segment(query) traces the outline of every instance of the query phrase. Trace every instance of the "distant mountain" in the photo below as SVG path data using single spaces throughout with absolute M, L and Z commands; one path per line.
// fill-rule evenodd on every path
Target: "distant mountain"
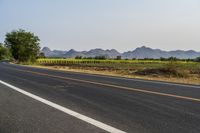
M 64 55 L 60 57 L 73 58 L 77 56 L 83 56 L 85 55 L 81 52 L 76 51 L 73 49 L 72 49 L 68 51 L 64 54 L 62 54 Z
M 85 53 L 85 56 L 88 57 L 103 56 L 105 56 L 109 58 L 115 58 L 120 55 L 121 55 L 119 52 L 114 49 L 109 50 L 97 49 L 93 49 Z
M 139 59 L 148 58 L 155 58 L 166 57 L 170 57 L 170 54 L 169 56 L 168 52 L 157 49 L 153 49 L 143 46 L 139 48 L 134 49 L 136 50 L 125 52 L 121 55 L 123 56 L 121 57 L 129 59 L 135 58 Z
M 48 47 L 44 47 L 41 51 L 45 54 L 46 57 L 58 57 L 73 58 L 77 56 L 88 57 L 103 56 L 105 56 L 109 58 L 116 58 L 116 57 L 121 55 L 121 53 L 120 53 L 114 49 L 109 50 L 97 49 L 93 49 L 89 51 L 77 51 L 73 49 L 72 49 L 68 51 L 63 51 L 55 50 L 51 51 Z
M 73 58 L 77 56 L 88 57 L 102 56 L 106 56 L 108 58 L 117 58 L 115 57 L 120 56 L 124 59 L 130 59 L 134 58 L 139 59 L 148 58 L 152 58 L 157 59 L 161 57 L 166 58 L 172 57 L 176 57 L 182 59 L 189 59 L 187 58 L 193 59 L 197 57 L 200 57 L 200 52 L 197 52 L 193 50 L 185 51 L 181 50 L 171 51 L 165 51 L 158 49 L 154 49 L 147 47 L 144 46 L 140 47 L 135 49 L 135 50 L 122 53 L 119 53 L 117 50 L 113 49 L 109 50 L 97 49 L 92 49 L 88 51 L 77 51 L 72 49 L 68 51 L 55 50 L 51 51 L 48 47 L 44 47 L 42 50 L 43 53 L 48 57 L 60 57 Z
M 200 52 L 192 51 L 194 50 L 185 51 L 181 50 L 171 51 L 165 51 L 158 49 L 154 49 L 147 47 L 143 46 L 139 48 L 137 48 L 133 51 L 125 52 L 122 54 L 123 59 L 124 58 L 130 59 L 134 58 L 138 59 L 151 58 L 157 59 L 162 57 L 164 58 L 175 57 L 181 59 L 193 59 L 200 56 Z
M 68 51 L 55 50 L 51 51 L 48 47 L 44 47 L 41 51 L 45 54 L 46 57 L 63 57 L 63 55 Z

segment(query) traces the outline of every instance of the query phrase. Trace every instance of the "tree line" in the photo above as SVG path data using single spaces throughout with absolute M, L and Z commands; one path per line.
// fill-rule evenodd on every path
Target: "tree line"
M 90 57 L 76 56 L 75 59 L 90 59 L 105 60 L 109 59 L 120 60 L 147 60 L 162 61 L 188 61 L 186 62 L 193 61 L 200 62 L 200 57 L 198 57 L 195 59 L 181 59 L 171 56 L 173 57 L 166 58 L 162 57 L 157 59 L 153 58 L 148 58 L 138 59 L 134 58 L 130 59 L 122 59 L 122 57 L 120 56 L 115 57 L 117 58 L 109 58 L 106 56 L 100 56 Z

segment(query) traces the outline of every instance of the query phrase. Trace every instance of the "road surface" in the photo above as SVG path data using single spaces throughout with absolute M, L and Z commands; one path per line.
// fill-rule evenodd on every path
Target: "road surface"
M 136 133 L 200 133 L 200 86 L 196 86 L 181 84 L 176 84 L 161 82 L 150 81 L 104 76 L 49 70 L 15 65 L 4 62 L 0 62 L 0 133 L 79 133 L 79 132 L 84 133 L 125 132 Z

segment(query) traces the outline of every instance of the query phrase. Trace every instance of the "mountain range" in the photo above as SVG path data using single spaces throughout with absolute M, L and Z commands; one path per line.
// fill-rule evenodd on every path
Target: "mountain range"
M 47 57 L 60 57 L 69 58 L 73 58 L 77 56 L 88 57 L 102 56 L 106 56 L 108 58 L 117 58 L 115 57 L 120 56 L 124 59 L 130 59 L 134 58 L 139 59 L 148 58 L 152 58 L 157 59 L 162 57 L 164 58 L 175 57 L 181 59 L 193 59 L 197 57 L 200 57 L 200 52 L 197 52 L 193 50 L 183 51 L 184 50 L 166 51 L 158 49 L 154 49 L 144 46 L 143 46 L 135 49 L 135 50 L 122 53 L 121 53 L 114 49 L 108 50 L 104 50 L 99 48 L 95 49 L 92 49 L 88 51 L 77 51 L 73 49 L 69 50 L 70 51 L 60 50 L 51 50 L 50 48 L 46 47 L 45 47 L 41 50 L 45 55 Z

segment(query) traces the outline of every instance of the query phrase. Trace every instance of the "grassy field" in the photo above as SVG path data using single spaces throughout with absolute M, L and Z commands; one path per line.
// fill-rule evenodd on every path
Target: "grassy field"
M 196 62 L 188 61 L 171 61 L 149 60 L 106 60 L 84 59 L 50 59 L 46 58 L 48 59 L 37 59 L 36 65 L 41 66 L 49 67 L 59 69 L 66 70 L 70 70 L 82 72 L 82 71 L 87 72 L 89 72 L 99 74 L 105 74 L 121 76 L 138 78 L 142 78 L 154 80 L 159 80 L 177 82 L 195 84 L 200 84 L 200 63 Z

